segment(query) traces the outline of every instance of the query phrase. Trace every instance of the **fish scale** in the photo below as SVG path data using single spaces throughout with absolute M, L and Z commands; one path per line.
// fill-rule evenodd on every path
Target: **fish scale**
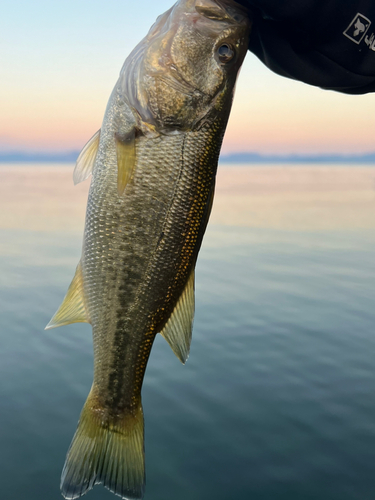
M 214 140 L 215 130 L 204 131 L 154 139 L 153 149 L 147 140 L 147 153 L 143 154 L 141 141 L 137 149 L 136 173 L 115 210 L 113 206 L 113 199 L 117 189 L 116 175 L 110 175 L 109 170 L 107 183 L 102 179 L 91 187 L 88 205 L 88 214 L 111 214 L 110 219 L 91 217 L 85 231 L 85 245 L 82 264 L 89 313 L 92 320 L 96 359 L 102 360 L 98 368 L 95 364 L 94 384 L 101 395 L 113 392 L 113 373 L 126 379 L 126 384 L 116 384 L 116 391 L 122 391 L 125 386 L 129 393 L 120 395 L 129 399 L 123 404 L 128 407 L 134 391 L 139 396 L 146 364 L 142 363 L 142 373 L 136 378 L 134 371 L 137 365 L 134 360 L 147 344 L 147 354 L 157 332 L 161 330 L 173 309 L 195 261 L 205 228 L 200 229 L 203 213 L 206 209 L 216 172 L 216 164 L 207 152 L 208 134 L 214 143 L 221 140 L 220 131 L 223 127 L 217 126 L 218 136 Z M 98 234 L 94 227 L 102 222 L 108 229 L 101 239 L 101 252 L 92 259 L 92 248 L 98 248 Z M 134 250 L 131 237 L 137 233 L 137 228 L 142 228 L 144 241 Z M 119 343 L 126 344 L 129 353 L 125 353 L 126 363 L 121 355 L 113 358 L 110 353 L 118 353 Z M 118 306 L 110 317 L 105 309 L 108 302 L 118 302 Z M 128 330 L 137 341 L 132 345 L 125 336 Z M 149 161 L 150 157 L 163 159 L 161 166 Z M 146 305 L 147 316 L 143 317 L 138 304 Z M 169 162 L 166 158 L 170 151 L 178 151 Z M 159 212 L 157 217 L 149 217 L 151 210 L 156 211 L 155 205 Z M 123 296 L 128 309 L 121 308 L 121 296 Z M 108 268 L 109 263 L 117 263 L 110 274 Z M 106 276 L 101 288 L 98 284 L 100 276 Z M 151 331 L 153 337 L 150 344 L 148 337 Z M 129 269 L 135 275 L 129 279 Z M 154 193 L 158 193 L 156 205 Z M 158 239 L 163 232 L 161 244 Z M 187 214 L 181 218 L 181 211 Z M 95 317 L 102 318 L 97 323 Z M 133 218 L 133 211 L 138 216 Z M 113 220 L 113 213 L 118 214 Z
M 148 360 L 156 334 L 161 333 L 183 364 L 189 355 L 194 313 L 194 269 L 212 206 L 219 153 L 231 106 L 237 74 L 246 52 L 250 23 L 243 9 L 230 0 L 179 0 L 172 9 L 159 18 L 148 34 L 127 58 L 108 104 L 102 126 L 82 150 L 74 172 L 74 182 L 80 182 L 92 174 L 86 217 L 82 256 L 75 275 L 62 304 L 46 328 L 51 328 L 79 321 L 92 323 L 94 358 L 94 376 L 92 388 L 82 411 L 78 427 L 68 452 L 61 479 L 62 494 L 68 499 L 79 498 L 99 482 L 123 498 L 139 499 L 143 498 L 145 481 L 144 458 L 144 430 L 141 389 Z

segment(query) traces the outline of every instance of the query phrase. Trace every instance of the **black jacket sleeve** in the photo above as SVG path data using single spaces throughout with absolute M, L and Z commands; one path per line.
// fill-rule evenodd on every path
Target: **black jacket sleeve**
M 362 94 L 375 91 L 375 0 L 236 0 L 251 11 L 253 15 L 253 30 L 248 49 L 255 54 L 272 70 L 278 74 L 324 88 L 350 94 Z

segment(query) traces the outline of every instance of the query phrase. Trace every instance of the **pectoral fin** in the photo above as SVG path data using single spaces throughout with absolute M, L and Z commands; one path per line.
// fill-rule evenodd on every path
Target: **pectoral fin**
M 117 159 L 118 171 L 117 185 L 118 189 L 118 193 L 121 197 L 124 191 L 126 186 L 131 179 L 133 175 L 136 158 L 135 143 L 135 129 L 133 129 L 124 139 L 119 137 L 118 135 L 115 135 Z
M 193 270 L 173 312 L 161 333 L 161 334 L 167 341 L 175 354 L 184 365 L 189 355 L 191 340 L 195 306 L 194 286 L 195 278 L 195 272 Z
M 77 160 L 73 175 L 73 179 L 75 185 L 83 181 L 89 177 L 92 173 L 93 168 L 97 154 L 99 146 L 100 138 L 100 128 L 94 135 L 86 144 L 82 150 Z
M 62 303 L 57 311 L 48 324 L 45 329 L 50 329 L 77 322 L 86 322 L 91 323 L 87 313 L 84 302 L 83 287 L 83 280 L 82 276 L 81 263 L 79 263 L 77 267 L 75 275 L 70 285 L 66 295 Z

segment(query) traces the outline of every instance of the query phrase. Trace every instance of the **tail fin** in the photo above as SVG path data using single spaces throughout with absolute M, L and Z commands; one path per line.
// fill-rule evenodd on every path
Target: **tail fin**
M 63 496 L 67 499 L 75 499 L 84 495 L 96 484 L 103 483 L 105 487 L 117 495 L 125 499 L 132 500 L 142 499 L 144 494 L 145 478 L 144 453 L 144 431 L 143 412 L 141 402 L 135 415 L 128 415 L 112 424 L 104 421 L 98 411 L 92 408 L 89 395 L 81 414 L 79 423 L 68 452 L 61 479 L 61 489 Z

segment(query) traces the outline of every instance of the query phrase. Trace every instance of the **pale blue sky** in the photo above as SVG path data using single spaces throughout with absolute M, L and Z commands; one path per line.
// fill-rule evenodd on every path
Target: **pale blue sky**
M 0 21 L 0 150 L 60 150 L 79 149 L 100 126 L 107 101 L 126 56 L 146 33 L 158 15 L 168 9 L 174 3 L 167 0 L 152 1 L 108 0 L 66 0 L 59 2 L 22 0 L 18 2 L 3 0 Z M 375 124 L 375 95 L 347 96 L 314 88 L 274 75 L 253 56 L 248 55 L 241 73 L 232 114 L 223 146 L 223 151 L 296 152 L 363 152 L 375 150 L 373 135 Z

